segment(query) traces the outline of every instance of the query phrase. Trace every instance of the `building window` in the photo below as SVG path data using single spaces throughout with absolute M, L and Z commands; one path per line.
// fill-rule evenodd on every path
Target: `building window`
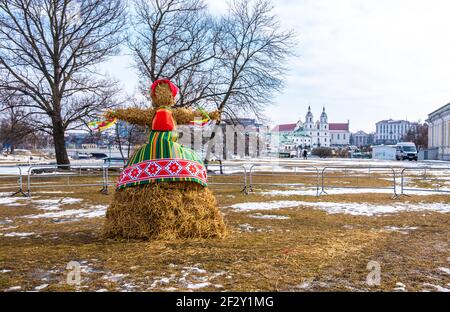
M 337 134 L 337 139 L 340 140 L 340 134 Z

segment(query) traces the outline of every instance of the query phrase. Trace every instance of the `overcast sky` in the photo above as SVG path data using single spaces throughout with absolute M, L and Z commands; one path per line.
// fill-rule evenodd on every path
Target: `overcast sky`
M 295 122 L 304 118 L 308 105 L 312 107 L 316 119 L 325 105 L 330 122 L 350 122 L 351 131 L 363 130 L 374 131 L 376 122 L 383 119 L 425 120 L 428 114 L 450 101 L 450 0 L 274 0 L 275 11 L 282 22 L 283 27 L 296 30 L 298 44 L 296 51 L 297 56 L 289 61 L 290 71 L 286 79 L 286 90 L 276 98 L 275 105 L 268 108 L 266 113 L 272 118 L 272 124 Z M 123 81 L 127 91 L 131 92 L 136 88 L 137 76 L 129 67 L 130 58 L 117 56 L 111 63 L 110 73 Z M 226 2 L 216 0 L 206 0 L 212 12 L 219 14 L 226 9 Z

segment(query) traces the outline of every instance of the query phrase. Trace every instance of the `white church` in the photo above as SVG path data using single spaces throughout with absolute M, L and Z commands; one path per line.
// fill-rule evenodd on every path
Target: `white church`
M 311 111 L 311 107 L 308 107 L 308 111 L 305 117 L 305 121 L 304 122 L 300 120 L 294 124 L 288 124 L 278 125 L 271 131 L 284 136 L 294 144 L 301 138 L 301 142 L 310 142 L 310 144 L 297 144 L 301 148 L 332 147 L 344 147 L 349 145 L 350 139 L 349 122 L 345 123 L 329 123 L 327 114 L 324 107 L 319 120 L 314 121 L 314 117 Z

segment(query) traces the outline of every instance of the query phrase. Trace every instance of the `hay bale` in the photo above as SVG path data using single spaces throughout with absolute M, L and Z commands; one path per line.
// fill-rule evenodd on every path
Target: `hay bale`
M 146 185 L 126 188 L 116 192 L 113 201 L 107 211 L 104 233 L 107 238 L 141 239 L 162 239 L 166 240 L 182 238 L 221 238 L 225 236 L 226 228 L 214 197 L 210 190 L 194 182 L 173 182 L 169 183 L 154 183 Z

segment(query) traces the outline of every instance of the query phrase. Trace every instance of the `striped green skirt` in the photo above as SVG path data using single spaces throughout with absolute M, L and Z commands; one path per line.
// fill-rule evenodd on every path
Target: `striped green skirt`
M 184 147 L 176 142 L 177 138 L 172 132 L 151 131 L 149 138 L 149 142 L 136 151 L 129 160 L 125 168 L 121 173 L 117 187 L 118 189 L 146 184 L 153 182 L 187 181 L 196 182 L 207 187 L 207 173 L 203 162 L 197 154 L 192 150 Z

